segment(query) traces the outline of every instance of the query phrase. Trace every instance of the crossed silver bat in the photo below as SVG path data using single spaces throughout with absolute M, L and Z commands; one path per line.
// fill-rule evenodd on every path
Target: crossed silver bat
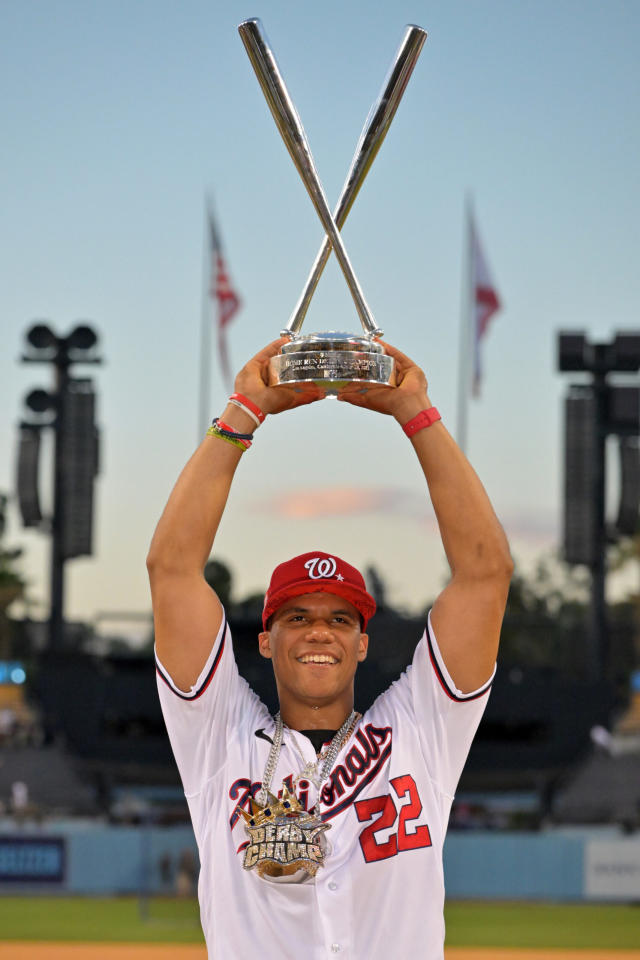
M 299 332 L 315 290 L 333 248 L 352 296 L 366 337 L 372 339 L 383 335 L 383 331 L 378 327 L 353 270 L 340 233 L 360 189 L 387 133 L 428 34 L 416 25 L 408 25 L 379 94 L 370 110 L 356 147 L 349 171 L 333 215 L 330 211 L 301 120 L 284 81 L 259 19 L 249 19 L 239 25 L 238 30 L 276 124 L 317 212 L 325 231 L 325 236 L 302 293 L 281 336 L 295 337 Z

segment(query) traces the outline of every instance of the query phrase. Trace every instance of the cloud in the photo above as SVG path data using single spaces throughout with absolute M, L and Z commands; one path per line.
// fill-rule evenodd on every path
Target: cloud
M 509 513 L 505 513 L 501 518 L 506 533 L 509 538 L 525 541 L 533 546 L 546 546 L 559 544 L 560 533 L 559 528 L 559 519 L 551 510 L 537 509 L 526 510 L 516 509 Z
M 407 488 L 391 486 L 383 487 L 366 487 L 341 485 L 312 488 L 300 488 L 283 491 L 254 502 L 251 509 L 256 512 L 269 515 L 275 519 L 296 519 L 300 520 L 348 516 L 353 517 L 373 514 L 385 518 L 403 518 L 422 521 L 430 525 L 436 523 L 428 495 Z M 509 511 L 500 512 L 500 519 L 509 538 L 527 543 L 535 548 L 557 544 L 559 537 L 559 520 L 551 509 L 537 508 L 528 509 L 515 507 Z
M 348 486 L 333 486 L 335 487 L 307 488 L 285 491 L 256 502 L 254 506 L 255 511 L 286 519 L 309 519 L 336 516 L 353 516 L 367 514 L 383 514 L 387 516 L 401 516 L 417 519 L 428 520 L 433 514 L 427 496 L 399 487 L 372 488 Z

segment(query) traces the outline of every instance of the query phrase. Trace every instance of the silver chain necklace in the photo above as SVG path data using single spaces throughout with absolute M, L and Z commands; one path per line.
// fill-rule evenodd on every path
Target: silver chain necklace
M 294 779 L 294 786 L 300 779 L 309 779 L 314 785 L 317 792 L 316 802 L 313 811 L 314 816 L 320 817 L 320 789 L 330 774 L 342 745 L 349 739 L 360 717 L 356 711 L 352 710 L 348 717 L 334 736 L 325 754 L 321 755 L 315 762 L 307 762 L 304 767 Z M 275 718 L 276 725 L 273 740 L 264 770 L 260 800 L 263 805 L 267 802 L 267 795 L 271 788 L 272 779 L 279 759 L 283 740 L 284 724 L 278 711 Z M 304 757 L 291 730 L 293 742 L 304 763 Z M 318 769 L 321 759 L 323 764 Z
M 306 762 L 291 730 L 292 741 L 303 762 L 303 768 L 293 781 L 293 790 L 284 781 L 279 798 L 271 793 L 271 784 L 282 748 L 284 725 L 279 712 L 276 716 L 274 736 L 265 767 L 259 800 L 250 800 L 250 812 L 238 807 L 244 821 L 249 841 L 240 848 L 244 850 L 243 869 L 256 871 L 259 877 L 286 882 L 296 882 L 314 877 L 330 849 L 324 835 L 332 826 L 323 822 L 320 813 L 320 793 L 323 784 L 330 774 L 342 746 L 347 743 L 361 716 L 352 710 L 324 753 L 317 757 L 315 762 Z M 313 783 L 317 792 L 316 802 L 312 812 L 305 809 L 296 794 L 295 784 L 305 778 Z

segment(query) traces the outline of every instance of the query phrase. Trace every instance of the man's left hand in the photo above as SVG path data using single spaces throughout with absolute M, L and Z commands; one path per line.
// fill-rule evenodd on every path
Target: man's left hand
M 338 399 L 388 415 L 394 416 L 399 423 L 404 424 L 421 411 L 431 406 L 428 396 L 428 386 L 426 376 L 420 367 L 407 356 L 385 341 L 379 341 L 384 347 L 386 353 L 395 359 L 395 386 L 391 387 L 383 385 L 358 382 L 350 383 L 339 391 Z

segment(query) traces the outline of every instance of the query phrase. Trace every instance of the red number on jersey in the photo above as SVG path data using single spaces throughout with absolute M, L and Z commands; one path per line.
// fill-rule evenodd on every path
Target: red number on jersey
M 422 812 L 422 805 L 415 782 L 410 775 L 404 775 L 392 779 L 391 783 L 400 801 L 409 795 L 410 801 L 402 806 L 399 812 L 398 849 L 402 851 L 431 846 L 430 832 L 427 825 L 417 826 L 412 832 L 407 832 L 407 822 L 418 819 Z
M 369 821 L 377 814 L 382 814 L 361 832 L 359 839 L 364 856 L 366 862 L 373 862 L 389 858 L 397 854 L 397 840 L 396 835 L 392 833 L 386 842 L 378 843 L 375 838 L 375 833 L 386 828 L 393 826 L 397 816 L 395 806 L 390 795 L 386 795 L 359 801 L 354 804 L 359 821 Z
M 357 817 L 360 822 L 373 821 L 361 833 L 359 839 L 366 863 L 383 860 L 403 851 L 432 846 L 428 825 L 419 825 L 409 833 L 406 826 L 422 814 L 422 805 L 414 779 L 408 774 L 391 779 L 391 784 L 399 800 L 403 800 L 408 796 L 409 802 L 402 804 L 398 812 L 390 794 L 354 802 Z M 378 843 L 375 837 L 376 833 L 393 826 L 398 821 L 397 831 L 389 835 L 386 841 Z

